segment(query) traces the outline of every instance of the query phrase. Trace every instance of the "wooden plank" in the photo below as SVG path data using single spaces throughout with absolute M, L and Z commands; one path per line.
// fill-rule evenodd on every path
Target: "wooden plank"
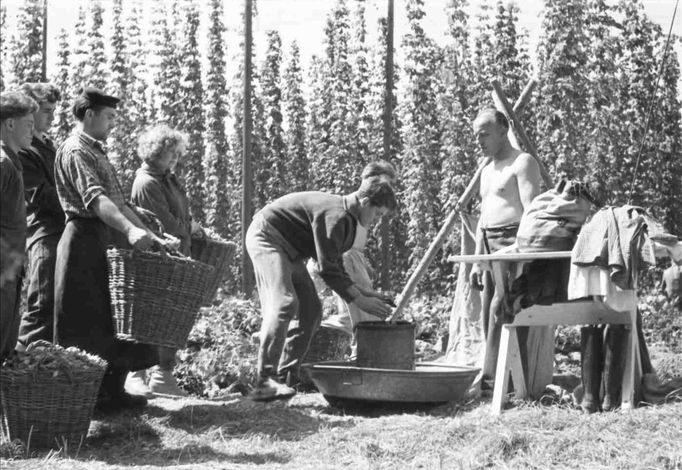
M 492 402 L 491 406 L 491 410 L 493 414 L 499 415 L 507 398 L 509 378 L 510 342 L 510 338 L 512 334 L 516 337 L 516 333 L 515 329 L 503 328 L 500 337 L 500 346 L 495 376 Z
M 565 259 L 571 257 L 571 251 L 557 251 L 553 252 L 544 252 L 522 253 L 515 252 L 509 253 L 501 253 L 470 255 L 452 255 L 447 258 L 448 261 L 453 262 L 458 262 L 473 263 L 483 261 L 510 261 L 522 262 L 543 259 Z
M 527 326 L 570 325 L 605 324 L 632 324 L 629 312 L 621 312 L 611 309 L 601 302 L 591 301 L 582 301 L 555 303 L 549 306 L 535 305 L 523 310 L 516 315 L 510 327 Z

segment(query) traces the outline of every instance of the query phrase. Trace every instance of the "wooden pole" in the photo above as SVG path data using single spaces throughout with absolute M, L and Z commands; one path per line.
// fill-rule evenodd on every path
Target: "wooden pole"
M 47 15 L 48 9 L 48 0 L 43 0 L 43 6 L 42 19 L 43 23 L 42 42 L 42 50 L 41 73 L 41 82 L 47 82 L 47 43 L 48 21 Z
M 458 200 L 453 211 L 451 211 L 441 229 L 434 239 L 417 267 L 408 280 L 398 298 L 397 304 L 391 315 L 386 321 L 395 322 L 406 306 L 417 285 L 454 227 L 457 220 L 457 214 L 462 207 L 467 204 L 477 191 L 479 187 L 481 174 L 486 165 L 490 162 L 490 157 L 485 157 L 481 162 L 469 184 Z M 535 80 L 531 79 L 526 86 L 514 106 L 515 111 L 520 111 L 526 104 L 532 91 L 536 84 Z M 507 104 L 506 99 L 502 93 L 502 97 Z M 513 113 L 510 105 L 509 111 Z M 542 163 L 540 166 L 543 169 Z
M 391 162 L 392 123 L 393 107 L 393 64 L 394 0 L 388 0 L 387 29 L 387 41 L 385 71 L 385 89 L 384 120 L 383 150 L 384 160 Z M 391 286 L 391 278 L 390 274 L 391 258 L 390 243 L 389 222 L 384 218 L 381 222 L 380 230 L 381 242 L 381 265 L 380 284 L 383 290 L 389 290 Z
M 500 84 L 497 80 L 493 80 L 492 84 L 497 101 L 499 102 L 503 109 L 502 110 L 510 121 L 519 140 L 526 152 L 533 156 L 538 163 L 543 181 L 547 188 L 553 187 L 552 179 L 543 164 L 539 159 L 535 148 L 517 117 L 512 107 L 505 96 Z
M 250 295 L 253 290 L 253 269 L 247 252 L 245 243 L 246 233 L 252 217 L 252 168 L 251 163 L 252 153 L 251 148 L 252 122 L 251 97 L 252 21 L 252 0 L 245 0 L 245 30 L 243 96 L 243 145 L 242 168 L 242 203 L 241 226 L 242 270 L 242 289 L 245 295 Z
M 531 77 L 513 106 L 513 110 L 515 114 L 519 113 L 523 109 L 530 99 L 532 92 L 537 85 L 537 78 Z
M 450 212 L 444 224 L 432 242 L 413 273 L 411 275 L 398 298 L 397 304 L 391 315 L 386 321 L 395 322 L 406 306 L 418 283 L 421 279 L 455 225 L 458 219 L 459 207 L 463 206 L 465 202 L 465 198 L 470 198 L 472 193 L 474 192 L 480 180 L 480 176 L 489 159 L 487 158 L 479 166 L 468 187 L 455 205 L 456 208 Z

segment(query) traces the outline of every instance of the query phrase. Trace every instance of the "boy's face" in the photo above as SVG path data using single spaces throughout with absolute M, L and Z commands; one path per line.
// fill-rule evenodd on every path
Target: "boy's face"
M 26 148 L 30 146 L 33 138 L 34 120 L 33 114 L 29 114 L 22 117 L 13 118 L 13 127 L 12 129 L 15 142 L 19 148 Z
M 35 132 L 39 133 L 43 133 L 48 131 L 52 124 L 54 113 L 56 107 L 56 103 L 44 102 L 39 105 L 39 109 L 33 114 L 34 120 Z

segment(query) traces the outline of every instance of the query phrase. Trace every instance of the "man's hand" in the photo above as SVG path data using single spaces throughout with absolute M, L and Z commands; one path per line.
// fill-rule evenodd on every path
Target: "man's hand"
M 371 296 L 360 294 L 353 301 L 360 309 L 370 314 L 377 316 L 381 318 L 385 318 L 389 316 L 391 312 L 391 306 L 385 300 L 380 297 Z
M 483 272 L 478 264 L 474 264 L 471 270 L 469 277 L 470 285 L 475 289 L 481 291 L 483 290 L 483 282 L 482 278 Z
M 132 227 L 127 233 L 128 242 L 136 249 L 143 250 L 148 250 L 154 246 L 160 239 L 147 230 L 142 229 L 137 227 Z

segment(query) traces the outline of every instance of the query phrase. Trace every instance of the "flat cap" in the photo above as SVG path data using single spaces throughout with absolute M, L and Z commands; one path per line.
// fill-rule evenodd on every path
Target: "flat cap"
M 75 97 L 72 108 L 72 111 L 77 120 L 82 121 L 87 110 L 97 107 L 109 107 L 115 109 L 117 104 L 120 100 L 119 98 L 105 94 L 102 90 L 94 87 L 85 87 L 79 91 L 79 94 Z
M 121 101 L 117 97 L 105 94 L 102 90 L 94 87 L 84 87 L 76 100 L 79 101 L 87 101 L 90 106 L 104 106 L 114 108 Z

